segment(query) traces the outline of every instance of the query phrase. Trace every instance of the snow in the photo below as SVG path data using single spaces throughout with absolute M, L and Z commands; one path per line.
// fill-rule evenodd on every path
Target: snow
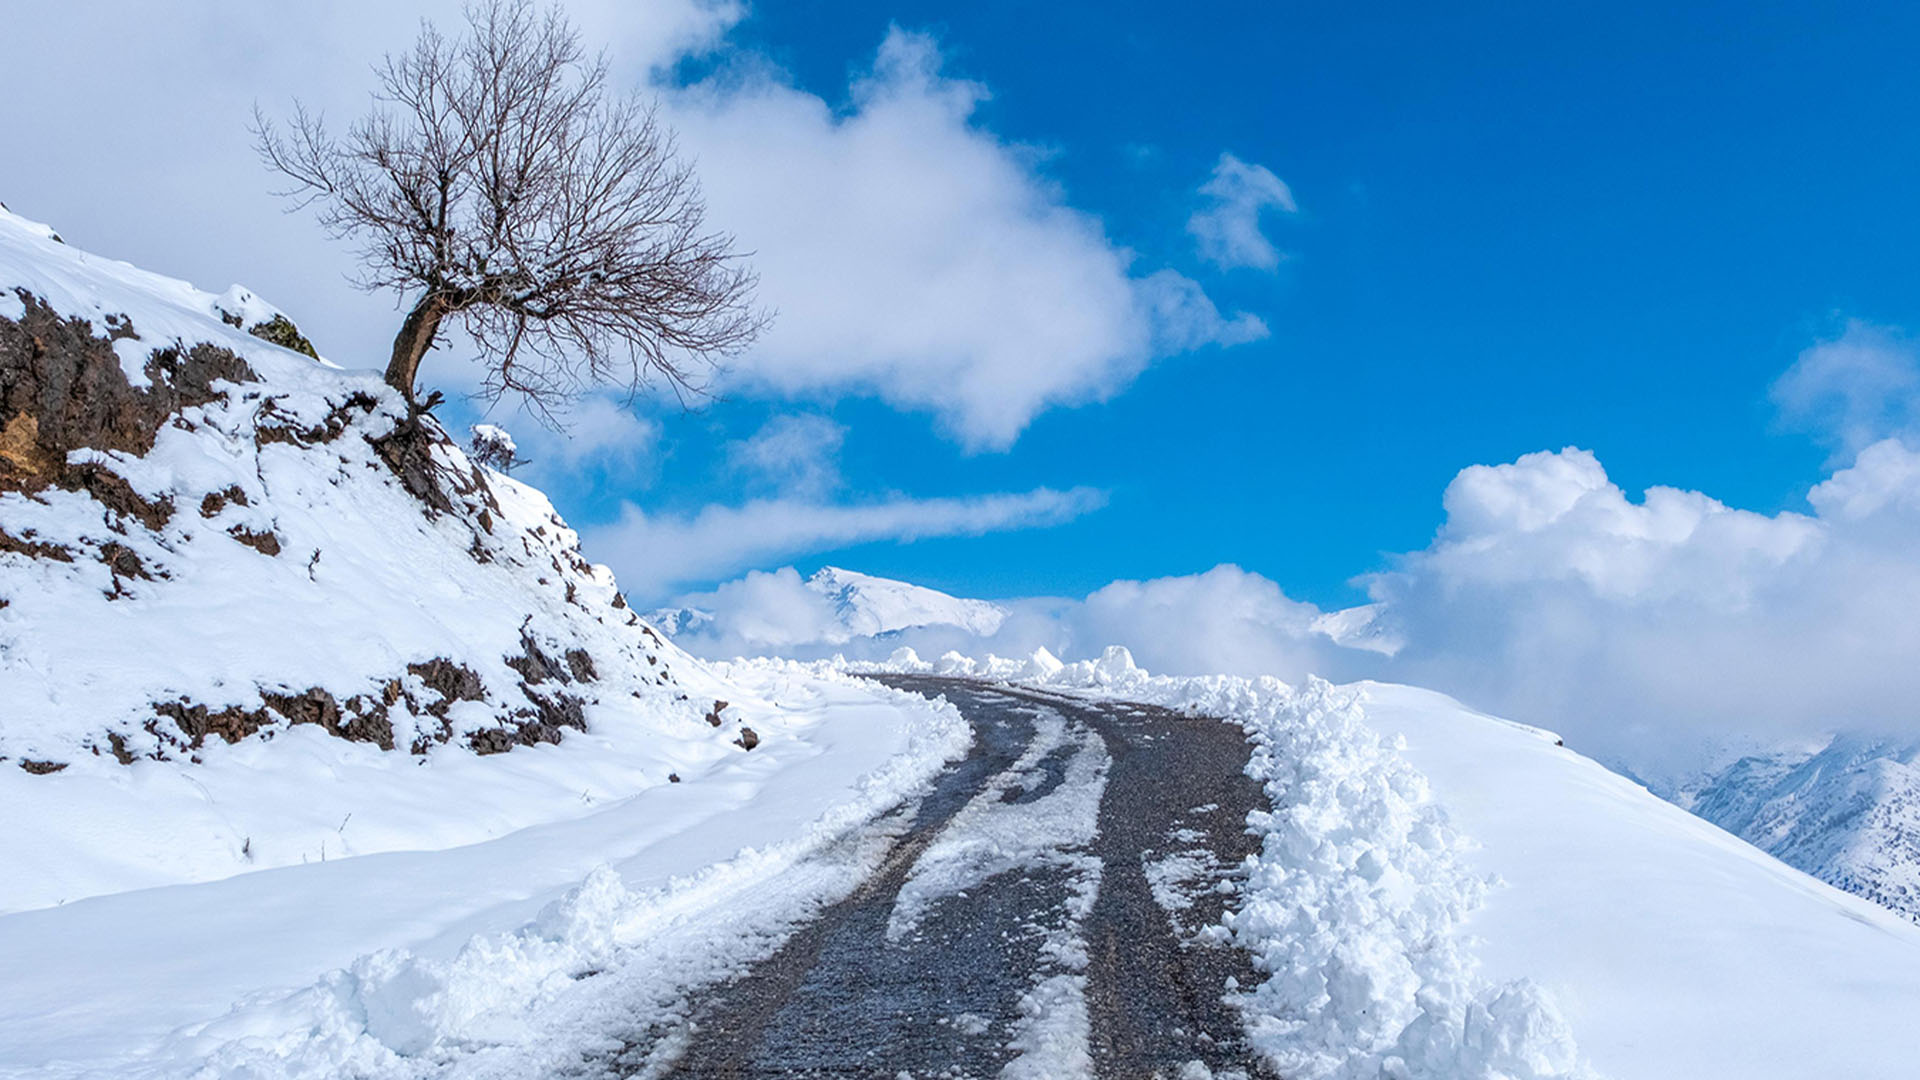
M 1920 930 L 1869 902 L 1818 882 L 1531 729 L 1486 717 L 1434 692 L 1367 683 L 1365 711 L 1373 727 L 1406 737 L 1405 757 L 1425 774 L 1459 828 L 1478 842 L 1469 861 L 1502 880 L 1471 924 L 1485 969 L 1495 978 L 1526 974 L 1552 989 L 1596 1068 L 1618 1077 L 1665 1076 L 1909 1078 L 1920 1052 Z
M 186 1075 L 192 1063 L 217 1052 L 244 1058 L 237 1040 L 285 1047 L 302 1032 L 340 1029 L 368 993 L 381 1003 L 347 1041 L 401 1053 L 473 1036 L 488 1020 L 529 1004 L 555 981 L 608 962 L 610 952 L 635 940 L 623 925 L 667 909 L 699 911 L 788 869 L 847 829 L 896 802 L 965 748 L 969 733 L 949 707 L 772 665 L 729 669 L 735 686 L 782 701 L 791 720 L 789 737 L 728 758 L 679 785 L 655 785 L 575 817 L 442 851 L 404 851 L 296 865 L 199 884 L 125 892 L 0 918 L 0 1075 Z M 571 738 L 544 753 L 589 758 L 607 748 Z M 347 1005 L 307 986 L 352 987 Z M 509 769 L 524 751 L 475 762 Z M 541 915 L 583 879 L 585 892 Z M 255 999 L 222 1018 L 234 1001 Z

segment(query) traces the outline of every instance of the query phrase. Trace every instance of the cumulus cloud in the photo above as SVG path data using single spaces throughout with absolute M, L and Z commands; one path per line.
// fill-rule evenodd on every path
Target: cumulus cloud
M 929 411 L 969 449 L 1005 448 L 1044 409 L 1107 398 L 1159 356 L 1212 344 L 1237 344 L 1266 333 L 1257 317 L 1221 315 L 1197 284 L 1167 269 L 1135 277 L 1130 253 L 1111 241 L 1098 218 L 1073 208 L 1036 167 L 1036 154 L 1002 139 L 973 120 L 985 86 L 943 74 L 941 53 L 931 37 L 894 28 L 851 88 L 852 108 L 843 111 L 761 66 L 734 71 L 668 95 L 673 120 L 700 167 L 713 219 L 753 252 L 764 300 L 779 313 L 766 339 L 733 367 L 730 384 L 790 395 L 872 394 L 900 408 Z
M 1580 747 L 1655 773 L 1694 762 L 1731 738 L 1783 738 L 1851 727 L 1912 727 L 1920 694 L 1920 625 L 1912 617 L 1920 602 L 1920 458 L 1895 438 L 1875 443 L 1809 494 L 1816 513 L 1763 515 L 1731 508 L 1700 493 L 1655 487 L 1633 502 L 1584 450 L 1531 454 L 1509 465 L 1466 469 L 1446 492 L 1447 520 L 1432 545 L 1370 580 L 1370 591 L 1406 645 L 1384 670 L 1394 678 L 1436 687 L 1495 711 L 1559 728 Z
M 910 541 L 935 537 L 976 536 L 1000 530 L 1041 527 L 1063 523 L 1105 505 L 1105 493 L 1083 487 L 1064 491 L 1042 488 L 1027 492 L 930 499 L 900 498 L 881 502 L 841 505 L 791 498 L 758 499 L 735 506 L 710 506 L 690 515 L 650 514 L 628 503 L 616 523 L 585 531 L 585 546 L 592 556 L 611 565 L 629 591 L 649 602 L 667 594 L 675 585 L 715 579 L 743 568 L 805 553 L 879 540 Z
M 1262 230 L 1262 215 L 1270 210 L 1293 214 L 1298 210 L 1289 187 L 1268 168 L 1243 161 L 1230 153 L 1222 153 L 1208 181 L 1198 188 L 1204 205 L 1190 217 L 1187 228 L 1203 258 L 1224 269 L 1241 268 L 1276 270 L 1283 256 Z

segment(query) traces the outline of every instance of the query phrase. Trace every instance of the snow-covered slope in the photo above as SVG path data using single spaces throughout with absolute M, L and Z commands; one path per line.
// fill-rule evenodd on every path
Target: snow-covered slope
M 1678 801 L 1700 816 L 1818 878 L 1920 922 L 1920 744 L 1857 736 L 1840 736 L 1816 752 L 1785 752 L 1744 757 L 1700 784 L 1683 791 Z
M 958 598 L 933 589 L 828 566 L 808 578 L 807 586 L 828 599 L 833 605 L 849 636 L 874 636 L 908 628 L 936 625 L 951 625 L 980 636 L 989 636 L 996 632 L 1005 616 L 1005 610 L 987 601 Z
M 608 570 L 585 561 L 573 534 L 540 492 L 470 462 L 429 417 L 415 418 L 374 373 L 345 371 L 266 339 L 304 344 L 285 317 L 238 286 L 222 296 L 69 247 L 47 229 L 0 210 L 0 815 L 13 824 L 0 839 L 0 912 L 106 893 L 385 850 L 446 847 L 589 811 L 600 801 L 698 774 L 764 740 L 784 738 L 787 725 L 660 637 L 628 608 Z
M 648 619 L 671 635 L 704 634 L 718 639 L 766 648 L 808 644 L 841 645 L 857 638 L 873 638 L 924 627 L 952 627 L 976 637 L 991 637 L 1007 617 L 1006 609 L 987 601 L 955 597 L 927 587 L 827 566 L 800 583 L 804 604 L 788 604 L 799 625 L 782 625 L 777 632 L 757 625 L 757 612 L 750 609 L 735 619 L 736 611 L 718 611 L 696 599 L 691 603 L 655 611 Z M 751 575 L 750 580 L 780 581 L 780 575 Z

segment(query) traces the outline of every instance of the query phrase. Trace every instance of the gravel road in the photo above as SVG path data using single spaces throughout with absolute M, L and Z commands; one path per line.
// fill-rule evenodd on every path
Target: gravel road
M 1250 751 L 1238 727 L 1143 705 L 1096 703 L 959 679 L 895 675 L 881 682 L 951 701 L 977 730 L 973 751 L 939 778 L 929 794 L 891 823 L 898 835 L 876 872 L 745 974 L 700 994 L 683 1024 L 637 1035 L 610 1064 L 619 1075 L 650 1078 L 845 1077 L 1089 1077 L 1241 1080 L 1265 1076 L 1248 1053 L 1238 1015 L 1222 997 L 1255 977 L 1245 957 L 1212 929 L 1237 890 L 1239 863 L 1258 843 L 1243 827 L 1248 812 L 1264 804 L 1259 786 L 1241 773 Z

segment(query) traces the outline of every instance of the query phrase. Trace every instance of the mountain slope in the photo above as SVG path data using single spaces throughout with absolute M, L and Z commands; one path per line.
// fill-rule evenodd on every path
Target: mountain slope
M 374 373 L 343 371 L 317 359 L 288 318 L 238 286 L 223 296 L 71 248 L 46 228 L 0 210 L 0 813 L 17 826 L 0 841 L 0 864 L 32 871 L 0 875 L 0 911 L 40 907 L 86 896 L 370 852 L 454 846 L 588 810 L 599 800 L 697 775 L 759 743 L 786 738 L 791 718 L 714 675 L 643 623 L 540 492 L 471 462 L 429 416 L 416 416 Z
M 1700 816 L 1815 877 L 1880 904 L 1920 923 L 1920 745 L 1859 736 L 1840 736 L 1815 753 L 1789 752 L 1745 757 L 1682 794 L 1679 801 Z
M 953 626 L 979 636 L 989 636 L 996 632 L 1006 616 L 1004 609 L 987 601 L 958 598 L 934 589 L 827 566 L 808 578 L 808 587 L 828 599 L 849 636 L 875 636 L 909 628 L 938 625 Z

